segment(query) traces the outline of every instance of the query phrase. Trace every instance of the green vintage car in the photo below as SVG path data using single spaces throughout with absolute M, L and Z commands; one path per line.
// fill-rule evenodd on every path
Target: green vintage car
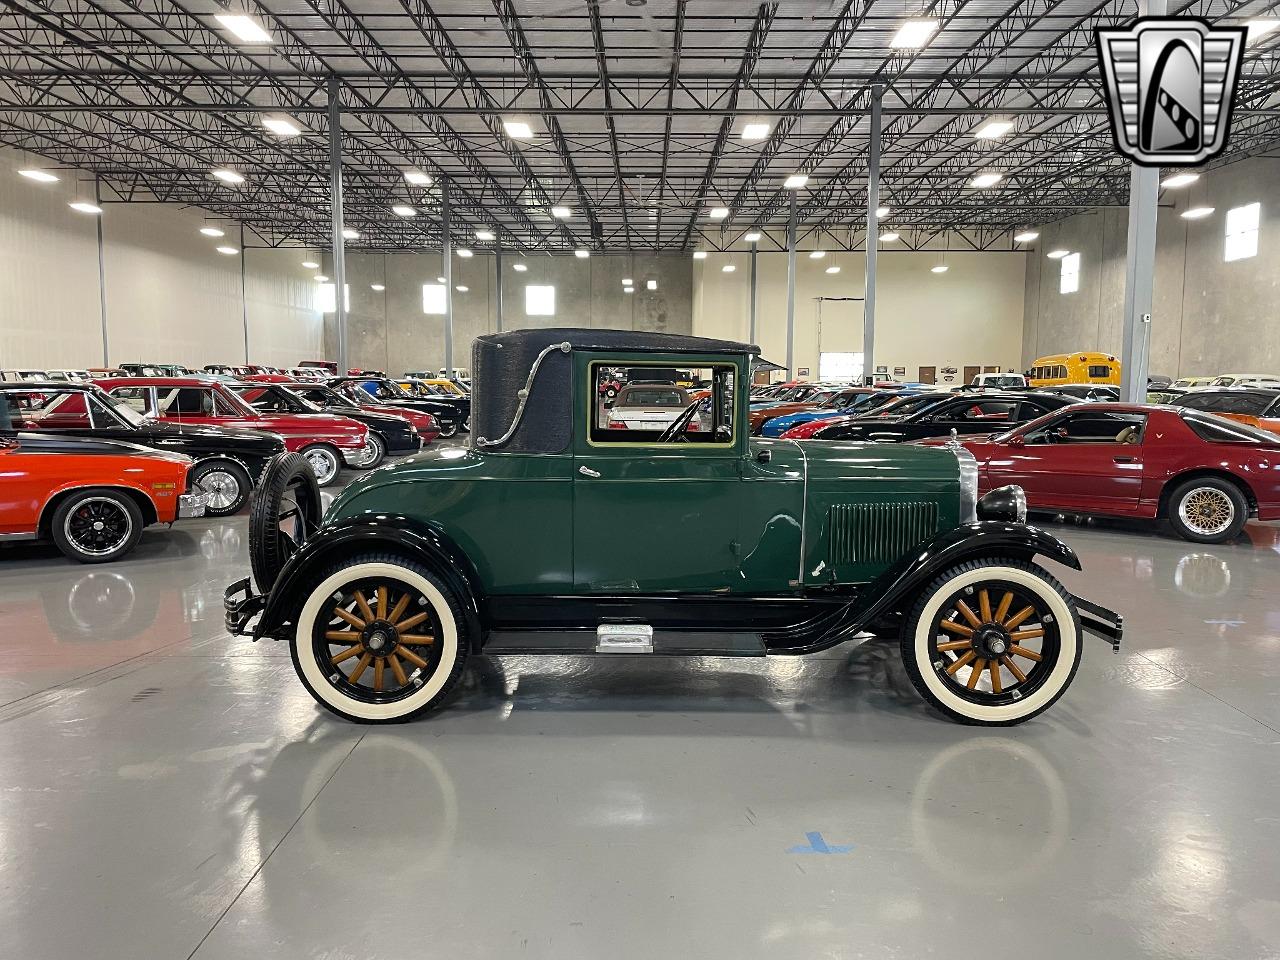
M 923 698 L 955 721 L 1003 726 L 1027 720 L 1050 706 L 1070 684 L 1079 663 L 1083 629 L 1120 644 L 1119 616 L 1073 596 L 1033 560 L 1040 556 L 1079 569 L 1079 559 L 1064 543 L 1025 523 L 1025 499 L 1018 488 L 1003 488 L 977 500 L 977 466 L 964 448 L 768 440 L 748 436 L 748 387 L 758 347 L 734 342 L 631 331 L 544 328 L 485 336 L 475 342 L 473 430 L 469 447 L 434 451 L 372 471 L 347 487 L 320 517 L 319 498 L 305 463 L 291 454 L 278 457 L 261 486 L 250 521 L 252 576 L 227 588 L 228 630 L 289 641 L 298 676 L 318 702 L 343 717 L 362 722 L 402 722 L 438 704 L 458 681 L 469 655 L 509 653 L 796 655 L 812 653 L 867 633 L 898 638 L 908 672 Z M 652 415 L 613 419 L 599 385 L 622 370 L 654 397 Z M 670 414 L 671 370 L 692 371 L 708 391 Z

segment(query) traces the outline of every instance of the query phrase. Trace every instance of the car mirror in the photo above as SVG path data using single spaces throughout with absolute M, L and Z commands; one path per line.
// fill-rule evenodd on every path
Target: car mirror
M 757 462 L 764 463 L 770 462 L 772 458 L 771 449 L 765 448 L 759 450 L 756 455 Z

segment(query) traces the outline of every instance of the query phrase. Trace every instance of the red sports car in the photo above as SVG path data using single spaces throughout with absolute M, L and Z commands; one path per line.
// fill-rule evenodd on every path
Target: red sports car
M 246 381 L 280 383 L 305 399 L 326 409 L 338 410 L 344 405 L 350 405 L 366 413 L 398 416 L 413 425 L 425 445 L 435 440 L 440 435 L 440 426 L 435 417 L 428 413 L 382 404 L 358 402 L 357 398 L 349 394 L 341 394 L 326 385 L 307 381 L 300 381 L 286 375 L 260 375 L 242 378 Z
M 320 485 L 324 486 L 337 480 L 344 458 L 358 463 L 364 453 L 367 440 L 367 426 L 350 419 L 326 414 L 265 414 L 256 410 L 221 382 L 202 378 L 148 377 L 144 378 L 110 378 L 96 381 L 108 392 L 123 399 L 145 415 L 186 424 L 206 424 L 264 430 L 280 436 L 289 451 L 301 452 L 311 466 Z
M 206 494 L 188 492 L 192 460 L 184 455 L 159 451 L 128 443 L 79 437 L 67 438 L 20 433 L 16 437 L 0 438 L 0 540 L 51 539 L 66 556 L 87 564 L 114 561 L 134 548 L 145 526 L 204 514 Z
M 1167 518 L 1179 536 L 1197 543 L 1219 543 L 1235 538 L 1251 515 L 1263 521 L 1280 519 L 1280 438 L 1250 426 L 1194 410 L 1158 406 L 1088 403 L 1073 405 L 1005 433 L 961 441 L 978 461 L 980 494 L 1011 483 L 1024 488 L 1030 510 L 1145 518 Z M 920 443 L 937 446 L 951 441 L 932 439 Z

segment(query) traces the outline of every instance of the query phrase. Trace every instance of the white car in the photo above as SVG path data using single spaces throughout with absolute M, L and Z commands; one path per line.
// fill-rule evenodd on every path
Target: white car
M 608 428 L 661 432 L 673 423 L 692 401 L 685 389 L 670 383 L 646 382 L 633 382 L 622 386 L 608 414 Z
M 1258 374 L 1237 374 L 1220 375 L 1205 386 L 1214 387 L 1280 387 L 1280 378 L 1274 375 Z

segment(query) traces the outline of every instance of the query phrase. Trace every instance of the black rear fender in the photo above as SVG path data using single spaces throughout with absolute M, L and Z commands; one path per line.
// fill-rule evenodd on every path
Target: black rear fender
M 272 636 L 283 639 L 310 591 L 326 571 L 352 557 L 373 552 L 398 556 L 423 566 L 454 590 L 463 610 L 473 650 L 478 653 L 482 642 L 479 609 L 481 593 L 475 569 L 456 545 L 430 526 L 403 516 L 379 514 L 377 518 L 351 518 L 323 527 L 292 555 L 276 579 L 254 632 L 255 637 Z

